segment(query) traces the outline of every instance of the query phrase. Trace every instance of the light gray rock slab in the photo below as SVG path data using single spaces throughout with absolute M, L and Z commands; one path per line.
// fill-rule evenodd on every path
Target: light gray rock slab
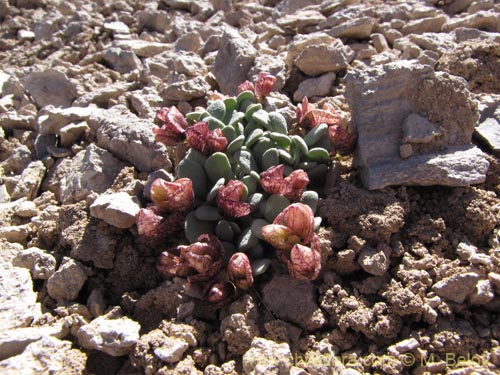
M 91 216 L 98 218 L 115 227 L 124 229 L 132 227 L 135 224 L 136 216 L 140 209 L 140 204 L 137 198 L 130 195 L 124 192 L 120 192 L 112 194 L 105 194 L 101 195 L 94 201 L 90 207 L 90 212 Z
M 355 153 L 355 163 L 359 167 L 364 185 L 370 189 L 378 189 L 392 185 L 426 185 L 466 186 L 484 182 L 489 165 L 483 153 L 471 144 L 472 134 L 479 118 L 477 104 L 463 79 L 440 72 L 435 72 L 431 66 L 420 64 L 413 60 L 405 60 L 361 70 L 351 70 L 345 78 L 346 88 L 346 97 L 352 113 L 351 125 L 358 131 L 358 141 Z M 405 120 L 413 114 L 417 115 L 420 123 L 427 121 L 433 125 L 430 133 L 428 123 L 423 134 L 414 125 L 412 131 L 404 130 Z M 427 143 L 405 143 L 412 140 L 427 141 Z M 441 97 L 447 97 L 447 105 L 442 105 Z M 427 133 L 438 134 L 432 137 L 426 137 Z M 411 150 L 403 149 L 410 144 Z
M 15 267 L 8 263 L 0 263 L 0 332 L 6 331 L 13 328 L 26 327 L 35 319 L 41 315 L 41 306 L 36 301 L 37 295 L 33 290 L 33 285 L 29 270 L 23 268 Z
M 126 317 L 120 317 L 115 319 L 111 319 L 105 315 L 93 320 L 90 324 L 82 326 L 78 331 L 78 343 L 82 346 L 88 349 L 92 349 L 100 351 L 112 356 L 120 356 L 127 355 L 132 349 L 139 338 L 140 324 Z
M 165 362 L 170 363 L 174 363 L 179 362 L 182 358 L 184 354 L 189 347 L 188 343 L 184 340 L 179 338 L 171 337 L 166 337 L 163 341 L 162 345 L 154 350 L 154 354 L 160 359 Z
M 226 28 L 221 40 L 219 49 L 213 67 L 213 73 L 219 86 L 221 93 L 231 95 L 237 94 L 237 89 L 238 85 L 245 81 L 256 56 L 256 51 L 254 47 L 240 35 L 238 31 L 230 28 Z
M 46 169 L 42 161 L 39 160 L 29 163 L 25 170 L 22 172 L 20 181 L 14 189 L 11 194 L 11 199 L 17 199 L 25 197 L 29 200 L 35 199 L 45 174 Z
M 439 296 L 448 299 L 457 303 L 463 303 L 465 299 L 468 295 L 474 291 L 476 284 L 479 279 L 479 274 L 472 272 L 468 272 L 461 274 L 456 274 L 443 279 L 436 283 L 432 286 L 432 290 Z
M 292 29 L 301 30 L 308 26 L 316 25 L 327 19 L 322 13 L 316 10 L 302 10 L 292 14 L 286 15 L 277 19 L 277 25 L 285 29 L 288 28 Z
M 463 16 L 459 16 L 451 18 L 442 26 L 442 31 L 449 32 L 459 27 L 463 27 L 482 30 L 496 33 L 500 32 L 500 14 L 491 9 L 486 11 L 480 11 L 476 13 L 470 15 L 466 14 Z
M 49 336 L 44 337 L 28 345 L 22 353 L 16 356 L 11 357 L 0 362 L 0 373 L 7 375 L 32 374 L 61 374 L 66 373 L 69 369 L 76 374 L 83 373 L 86 367 L 87 355 L 76 349 L 72 349 L 72 343 L 69 341 L 65 341 Z
M 178 101 L 187 101 L 205 96 L 211 88 L 210 84 L 202 77 L 197 77 L 190 79 L 181 81 L 166 85 L 166 87 L 160 91 L 159 96 L 167 100 Z
M 92 104 L 94 104 L 100 107 L 105 108 L 110 107 L 110 100 L 116 100 L 125 93 L 133 90 L 138 87 L 138 82 L 126 82 L 119 81 L 96 89 L 86 93 L 78 98 L 73 102 L 73 106 L 82 107 L 86 107 Z
M 330 72 L 314 78 L 310 78 L 305 80 L 300 83 L 298 88 L 295 92 L 293 98 L 295 101 L 300 102 L 305 97 L 310 98 L 314 96 L 327 96 L 331 93 L 333 84 L 336 78 L 336 73 Z
M 405 120 L 402 127 L 403 131 L 402 143 L 427 143 L 437 136 L 441 134 L 437 126 L 429 121 L 424 117 L 416 114 L 412 112 Z
M 91 144 L 85 149 L 77 153 L 71 160 L 67 169 L 60 178 L 60 193 L 62 202 L 68 203 L 75 202 L 83 199 L 91 192 L 102 193 L 109 188 L 120 171 L 125 167 L 125 163 L 116 158 L 108 151 L 93 144 Z
M 89 270 L 81 264 L 81 263 L 70 258 L 65 257 L 57 270 L 47 281 L 47 291 L 50 297 L 59 302 L 72 301 L 76 298 L 88 277 Z
M 305 48 L 297 57 L 294 62 L 295 64 L 301 71 L 310 76 L 315 76 L 323 73 L 334 72 L 347 68 L 350 62 L 354 59 L 355 53 L 349 46 L 345 45 L 337 38 L 333 43 L 329 44 L 312 45 Z
M 251 347 L 243 356 L 243 369 L 246 375 L 256 374 L 289 374 L 293 363 L 293 359 L 288 343 L 279 343 L 259 337 L 255 337 L 252 342 Z
M 32 131 L 36 129 L 35 117 L 30 115 L 22 115 L 17 113 L 17 111 L 12 110 L 0 114 L 0 126 L 5 130 L 12 130 L 17 129 L 26 130 L 30 130 Z
M 375 20 L 370 17 L 362 17 L 346 21 L 326 31 L 327 34 L 333 37 L 343 38 L 365 39 L 369 38 L 372 32 L 373 28 L 375 24 Z
M 20 203 L 15 207 L 14 211 L 17 216 L 25 218 L 30 218 L 37 215 L 38 214 L 38 210 L 36 204 L 32 201 L 24 201 Z
M 58 134 L 61 128 L 71 123 L 88 120 L 87 119 L 95 109 L 94 107 L 79 107 L 57 108 L 53 106 L 48 106 L 39 112 L 39 116 L 37 118 L 37 123 L 38 129 L 41 134 Z
M 448 19 L 448 17 L 444 15 L 439 16 L 429 17 L 410 21 L 400 30 L 404 35 L 415 34 L 421 34 L 427 32 L 440 32 L 442 27 Z
M 13 356 L 20 355 L 30 343 L 40 340 L 44 337 L 49 336 L 61 339 L 68 335 L 69 331 L 69 327 L 63 322 L 61 321 L 53 325 L 17 328 L 0 332 L 0 361 Z
M 110 65 L 112 69 L 120 73 L 124 74 L 140 68 L 142 64 L 140 60 L 132 50 L 124 50 L 120 48 L 115 47 L 111 47 L 102 52 L 103 57 L 106 62 Z
M 474 133 L 474 137 L 479 140 L 485 143 L 495 155 L 500 155 L 500 123 L 496 118 L 491 117 L 486 119 L 477 126 Z
M 147 41 L 138 39 L 132 39 L 128 40 L 116 41 L 116 46 L 124 50 L 129 50 L 133 52 L 140 57 L 151 57 L 159 54 L 165 51 L 172 49 L 173 45 L 168 43 L 164 43 Z
M 127 161 L 141 171 L 148 172 L 162 168 L 167 170 L 171 170 L 171 163 L 167 156 L 166 147 L 162 144 L 155 141 L 155 137 L 152 131 L 153 123 L 149 121 L 139 118 L 132 113 L 124 106 L 118 105 L 106 110 L 102 109 L 95 111 L 89 119 L 89 124 L 91 128 L 97 135 L 97 145 L 107 150 L 122 160 Z
M 25 224 L 21 225 L 9 226 L 0 227 L 0 239 L 4 239 L 8 241 L 22 244 L 26 244 L 29 234 L 32 229 L 30 228 L 29 224 Z
M 41 108 L 47 105 L 53 105 L 57 107 L 69 107 L 73 101 L 77 96 L 76 88 L 71 82 L 65 74 L 55 69 L 49 69 L 41 72 L 34 72 L 28 75 L 24 81 L 24 85 L 26 89 L 34 99 L 37 105 Z
M 115 21 L 111 22 L 108 22 L 104 23 L 103 28 L 104 26 L 104 30 L 119 34 L 129 34 L 130 30 L 128 26 L 124 23 L 120 21 Z

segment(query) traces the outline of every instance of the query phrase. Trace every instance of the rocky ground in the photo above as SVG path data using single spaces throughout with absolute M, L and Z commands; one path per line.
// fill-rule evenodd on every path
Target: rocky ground
M 500 0 L 321 1 L 279 0 L 137 0 L 0 0 L 0 169 L 0 373 L 5 374 L 305 374 L 496 374 L 500 372 L 500 105 Z M 175 152 L 155 142 L 152 127 L 156 111 L 162 106 L 175 105 L 184 113 L 205 102 L 212 91 L 234 95 L 238 84 L 264 70 L 279 78 L 266 105 L 280 111 L 293 125 L 295 105 L 307 95 L 311 102 L 331 101 L 360 134 L 354 161 L 350 156 L 332 160 L 319 205 L 324 225 L 319 232 L 327 250 L 320 278 L 312 282 L 293 280 L 278 262 L 256 281 L 255 288 L 227 305 L 215 306 L 192 297 L 185 279 L 162 277 L 154 267 L 161 249 L 147 247 L 138 240 L 134 216 L 146 203 L 144 188 L 152 171 L 168 178 L 175 171 Z

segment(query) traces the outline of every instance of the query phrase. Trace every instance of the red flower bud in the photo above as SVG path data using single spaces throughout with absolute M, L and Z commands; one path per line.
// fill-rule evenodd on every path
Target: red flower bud
M 207 290 L 205 298 L 208 302 L 215 303 L 222 303 L 227 301 L 231 299 L 236 295 L 236 291 L 235 287 L 230 281 L 224 283 L 220 282 L 215 283 Z
M 329 137 L 332 144 L 335 150 L 336 151 L 343 155 L 347 155 L 352 153 L 357 140 L 357 134 L 353 133 L 339 125 L 329 126 Z
M 260 72 L 258 75 L 257 81 L 255 85 L 255 88 L 254 92 L 256 97 L 259 102 L 262 102 L 265 98 L 271 92 L 272 88 L 277 80 L 277 78 L 268 72 Z
M 219 188 L 217 199 L 217 205 L 222 214 L 226 217 L 237 218 L 245 216 L 251 213 L 252 208 L 250 204 L 241 201 L 246 193 L 246 187 L 240 180 L 230 180 L 226 185 Z
M 308 174 L 301 169 L 293 171 L 290 175 L 285 178 L 283 176 L 285 166 L 281 164 L 276 166 L 271 167 L 260 174 L 260 183 L 263 189 L 270 194 L 277 194 L 285 196 L 288 199 L 292 201 L 298 200 L 309 182 Z
M 276 224 L 284 226 L 288 228 L 301 239 L 300 243 L 307 244 L 311 242 L 314 231 L 314 214 L 311 208 L 307 205 L 300 203 L 294 203 L 287 207 L 274 219 L 273 224 Z
M 189 273 L 189 265 L 181 257 L 174 255 L 172 252 L 166 251 L 160 255 L 157 265 L 158 271 L 168 276 L 173 276 L 186 277 Z
M 228 270 L 229 276 L 232 282 L 240 289 L 246 290 L 253 285 L 253 276 L 251 267 L 249 259 L 246 254 L 242 253 L 234 253 L 231 257 L 228 263 Z
M 324 123 L 330 126 L 339 124 L 341 120 L 340 116 L 331 105 L 325 104 L 322 109 L 318 109 L 309 104 L 307 97 L 304 97 L 302 103 L 297 105 L 296 110 L 296 118 L 299 125 L 305 129 L 312 129 L 320 124 Z
M 173 146 L 185 141 L 185 129 L 187 126 L 187 122 L 185 118 L 176 107 L 172 106 L 173 107 L 160 109 L 157 114 L 157 118 L 160 122 L 160 127 L 154 127 L 153 132 L 156 136 L 156 140 L 168 146 Z
M 188 246 L 179 246 L 180 254 L 181 258 L 189 265 L 191 272 L 188 280 L 192 282 L 196 282 L 208 280 L 217 275 L 221 268 L 222 264 L 222 260 L 224 252 L 222 244 L 216 236 L 207 234 L 203 234 L 198 239 L 198 241 Z
M 262 227 L 262 235 L 266 241 L 272 245 L 275 249 L 280 250 L 290 250 L 293 246 L 301 241 L 300 237 L 296 234 L 289 228 L 283 225 L 273 224 Z
M 228 142 L 226 138 L 222 135 L 222 131 L 220 129 L 216 129 L 210 132 L 207 122 L 202 121 L 194 124 L 186 129 L 186 134 L 188 142 L 193 148 L 199 151 L 205 155 L 208 155 L 215 152 L 219 152 L 224 151 L 227 146 Z
M 185 215 L 180 212 L 174 212 L 164 216 L 160 215 L 155 208 L 144 208 L 139 211 L 136 218 L 136 223 L 139 236 L 148 243 L 152 245 L 159 243 L 168 238 L 172 234 L 176 233 L 183 229 L 184 225 Z
M 301 280 L 313 280 L 317 278 L 321 269 L 321 257 L 320 252 L 316 249 L 301 245 L 302 244 L 295 244 L 290 253 L 290 258 L 287 263 L 288 270 L 292 277 Z
M 157 207 L 166 212 L 173 211 L 187 211 L 192 208 L 194 199 L 194 193 L 192 185 L 192 181 L 188 178 L 180 178 L 173 182 L 168 182 L 162 179 L 156 179 L 151 186 L 151 198 L 153 202 Z
M 249 81 L 245 81 L 239 85 L 237 89 L 238 93 L 240 93 L 246 91 L 250 91 L 254 92 L 255 88 L 253 84 Z

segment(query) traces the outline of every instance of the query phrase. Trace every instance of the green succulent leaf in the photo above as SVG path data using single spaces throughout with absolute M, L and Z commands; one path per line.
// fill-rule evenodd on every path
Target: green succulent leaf
M 238 239 L 237 246 L 236 246 L 238 250 L 243 252 L 257 245 L 259 241 L 257 237 L 253 236 L 252 232 L 250 228 L 247 228 L 243 230 Z
M 253 92 L 251 91 L 244 91 L 240 93 L 239 93 L 236 99 L 238 104 L 241 104 L 243 101 L 248 100 L 254 102 L 255 102 L 255 96 Z
M 209 129 L 213 131 L 213 130 L 218 129 L 222 129 L 226 126 L 223 122 L 216 118 L 212 116 L 209 116 L 204 119 L 208 124 Z
M 309 150 L 307 157 L 314 161 L 327 161 L 329 157 L 329 154 L 327 150 L 323 148 L 314 148 Z
M 278 149 L 280 159 L 289 164 L 290 165 L 294 165 L 295 161 L 295 160 L 287 151 L 280 149 L 279 151 Z
M 259 109 L 253 113 L 251 118 L 264 128 L 270 131 L 274 131 L 271 125 L 268 112 L 262 109 Z
M 290 201 L 286 198 L 281 195 L 272 194 L 268 199 L 265 205 L 264 212 L 264 217 L 267 221 L 272 222 L 279 213 L 285 208 L 290 205 Z
M 308 147 L 306 143 L 303 138 L 297 135 L 292 135 L 291 138 L 293 143 L 298 149 L 300 151 L 302 155 L 307 155 L 308 151 Z
M 286 135 L 288 134 L 288 130 L 286 121 L 284 117 L 281 113 L 274 111 L 269 113 L 269 119 L 271 127 L 275 133 L 276 132 Z
M 250 104 L 245 111 L 245 117 L 247 121 L 248 121 L 252 120 L 254 113 L 258 111 L 262 110 L 262 105 L 259 103 L 252 103 L 254 104 Z
M 207 176 L 204 169 L 200 164 L 189 159 L 185 158 L 179 164 L 177 168 L 177 174 L 179 178 L 188 178 L 192 180 L 193 185 L 193 189 L 196 196 L 202 198 L 206 197 L 208 189 L 208 185 Z
M 262 170 L 266 170 L 271 167 L 279 164 L 279 153 L 277 149 L 275 148 L 271 148 L 264 152 L 262 159 Z
M 245 136 L 244 135 L 240 135 L 237 137 L 227 146 L 226 151 L 227 154 L 232 154 L 237 151 L 240 150 L 245 140 Z
M 245 252 L 250 259 L 255 259 L 262 258 L 264 254 L 264 248 L 261 242 L 259 241 L 255 246 L 249 249 Z
M 219 213 L 217 207 L 207 205 L 203 205 L 199 207 L 194 211 L 197 219 L 203 221 L 217 221 L 222 219 L 222 217 Z
M 221 241 L 225 241 L 232 242 L 235 235 L 235 234 L 231 225 L 228 221 L 224 220 L 220 220 L 217 224 L 215 228 L 215 233 Z
M 192 122 L 195 122 L 200 121 L 200 116 L 205 112 L 203 111 L 192 111 L 194 112 L 187 113 L 185 117 L 186 117 L 186 119 Z
M 228 123 L 228 125 L 235 127 L 237 123 L 242 121 L 245 117 L 245 115 L 244 113 L 239 111 L 236 111 L 232 113 L 231 118 Z
M 250 175 L 247 175 L 243 177 L 242 176 L 241 181 L 246 185 L 248 192 L 248 194 L 252 194 L 256 192 L 257 186 L 257 182 L 254 177 Z
M 315 217 L 314 220 L 314 231 L 315 231 L 319 230 L 322 220 L 322 218 L 320 217 Z
M 291 138 L 286 135 L 276 132 L 271 132 L 269 135 L 271 140 L 275 141 L 278 145 L 284 149 L 288 149 L 292 143 Z
M 260 259 L 255 259 L 250 261 L 253 277 L 258 276 L 266 272 L 266 271 L 271 263 L 271 260 L 267 258 L 258 258 Z
M 214 202 L 218 194 L 219 188 L 225 184 L 225 178 L 222 177 L 215 183 L 209 192 L 207 196 L 207 202 Z
M 227 142 L 231 142 L 237 137 L 236 133 L 235 128 L 230 125 L 226 126 L 222 129 L 222 135 L 229 141 Z
M 211 183 L 214 184 L 221 178 L 223 178 L 227 181 L 231 180 L 233 176 L 230 163 L 228 158 L 226 154 L 221 152 L 217 152 L 208 157 L 206 161 L 205 160 L 204 168 L 208 176 Z
M 207 112 L 209 112 L 211 116 L 219 120 L 219 121 L 223 121 L 224 118 L 226 113 L 226 108 L 225 103 L 221 100 L 216 100 L 210 104 L 207 109 Z
M 259 239 L 264 240 L 264 238 L 262 235 L 262 227 L 263 227 L 270 224 L 271 223 L 263 219 L 255 219 L 252 224 L 251 226 L 252 234 Z
M 309 148 L 313 146 L 324 137 L 328 137 L 328 125 L 324 124 L 319 124 L 319 125 L 315 127 L 308 132 L 304 138 L 304 140 L 308 146 Z
M 204 221 L 197 219 L 194 212 L 190 212 L 186 217 L 185 224 L 184 222 L 185 235 L 188 241 L 192 243 L 196 242 L 199 236 L 206 233 L 210 234 L 214 234 L 215 222 L 211 221 Z
M 312 208 L 313 213 L 316 212 L 317 207 L 319 200 L 319 196 L 317 192 L 310 190 L 306 190 L 308 191 L 304 191 L 300 199 L 300 202 L 306 204 Z
M 185 157 L 185 159 L 190 160 L 199 164 L 203 166 L 207 158 L 207 157 L 197 150 L 190 148 L 186 154 Z
M 252 147 L 261 137 L 264 132 L 262 129 L 258 128 L 257 128 L 253 130 L 247 137 L 245 144 L 248 147 Z

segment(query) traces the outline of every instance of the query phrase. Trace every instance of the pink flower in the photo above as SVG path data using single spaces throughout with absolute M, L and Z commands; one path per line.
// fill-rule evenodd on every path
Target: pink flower
M 323 122 L 329 126 L 333 125 L 337 125 L 341 122 L 341 118 L 332 106 L 325 104 L 322 109 L 315 108 L 309 103 L 307 97 L 303 97 L 302 103 L 299 103 L 296 108 L 296 117 L 297 121 L 301 127 L 308 130 L 313 128 L 317 126 Z
M 193 148 L 197 150 L 206 155 L 216 152 L 224 151 L 227 146 L 228 142 L 226 138 L 222 134 L 221 129 L 209 130 L 208 123 L 202 121 L 196 123 L 185 130 L 188 142 Z
M 248 81 L 244 82 L 238 86 L 238 92 L 249 91 L 253 91 L 258 102 L 262 102 L 265 98 L 271 91 L 277 79 L 277 78 L 268 72 L 260 72 L 258 75 L 257 81 L 255 85 Z
M 304 246 L 300 244 L 295 244 L 291 250 L 289 259 L 286 262 L 289 273 L 293 277 L 300 280 L 313 280 L 317 278 L 321 269 L 321 258 L 320 251 L 313 247 Z
M 343 155 L 347 155 L 353 152 L 357 139 L 357 134 L 351 132 L 347 129 L 338 125 L 333 125 L 328 128 L 329 132 L 329 137 L 335 151 Z
M 222 245 L 215 235 L 204 234 L 199 237 L 197 242 L 187 246 L 180 245 L 176 248 L 162 253 L 157 267 L 159 271 L 169 276 L 174 276 L 187 277 L 190 282 L 196 282 L 205 281 L 211 279 L 217 275 L 221 268 L 224 251 Z
M 217 205 L 223 216 L 231 218 L 237 218 L 245 216 L 251 213 L 252 208 L 250 204 L 241 201 L 245 195 L 246 191 L 245 185 L 240 180 L 230 180 L 226 185 L 219 188 L 217 199 Z
M 157 114 L 157 119 L 161 122 L 160 127 L 154 127 L 152 132 L 156 135 L 156 140 L 168 146 L 173 146 L 185 141 L 185 130 L 188 125 L 187 121 L 180 111 L 175 107 L 173 106 L 169 108 L 161 108 Z
M 253 276 L 251 267 L 249 259 L 246 254 L 240 252 L 232 255 L 228 263 L 228 271 L 230 279 L 239 289 L 248 290 L 253 284 Z
M 270 194 L 277 194 L 285 196 L 289 200 L 294 201 L 298 200 L 301 196 L 305 188 L 309 184 L 309 179 L 306 172 L 300 169 L 293 171 L 290 175 L 285 178 L 283 176 L 285 166 L 282 164 L 271 167 L 260 174 L 260 183 L 263 189 Z
M 177 211 L 187 211 L 191 209 L 193 205 L 194 197 L 192 182 L 189 178 L 180 178 L 173 182 L 168 182 L 162 179 L 156 179 L 151 186 L 151 198 L 153 202 L 157 207 L 166 212 Z
M 307 245 L 311 242 L 314 232 L 314 214 L 311 208 L 307 205 L 300 203 L 294 203 L 287 207 L 274 219 L 273 223 L 262 228 L 262 234 L 267 242 L 277 249 L 282 250 L 290 250 L 294 245 L 299 243 Z

